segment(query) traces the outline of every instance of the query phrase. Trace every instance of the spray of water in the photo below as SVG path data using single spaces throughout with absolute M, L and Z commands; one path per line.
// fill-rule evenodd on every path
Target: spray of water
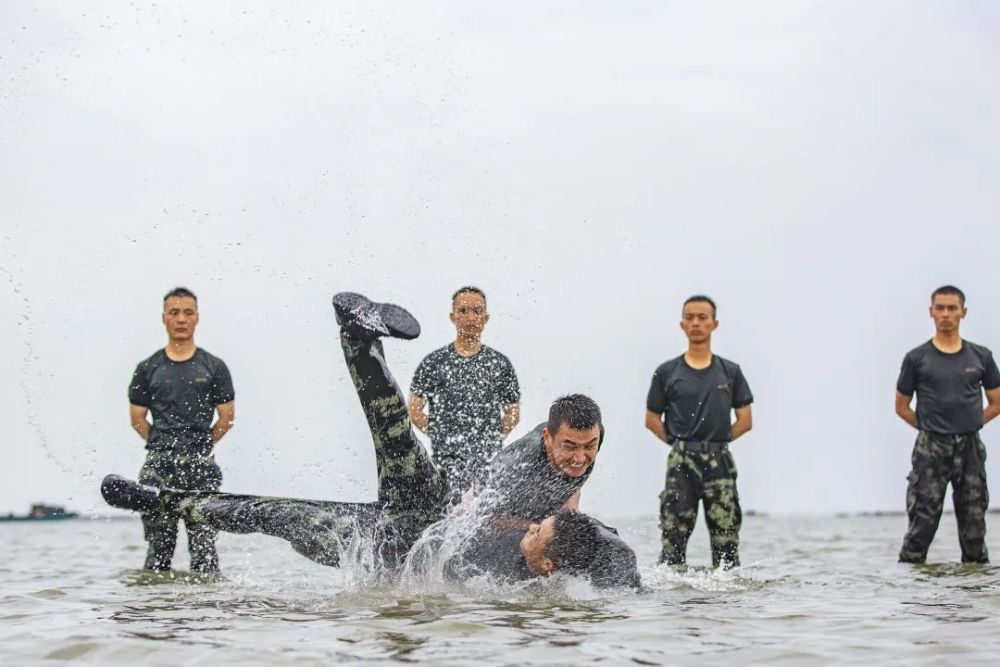
M 15 295 L 22 304 L 22 311 L 18 320 L 18 326 L 23 327 L 23 339 L 25 351 L 18 380 L 18 385 L 25 402 L 25 421 L 36 436 L 38 445 L 61 472 L 68 474 L 76 474 L 53 451 L 36 412 L 36 400 L 28 379 L 38 374 L 33 372 L 33 367 L 38 358 L 33 342 L 35 336 L 30 299 L 26 296 L 23 287 L 12 272 L 0 265 L 0 271 L 7 279 Z

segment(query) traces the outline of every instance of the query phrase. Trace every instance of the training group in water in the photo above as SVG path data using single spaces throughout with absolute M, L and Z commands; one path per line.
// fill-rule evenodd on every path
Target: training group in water
M 634 552 L 610 525 L 579 511 L 581 493 L 596 464 L 605 436 L 600 407 L 588 396 L 573 393 L 553 400 L 546 419 L 517 441 L 503 444 L 520 420 L 520 388 L 515 370 L 507 356 L 481 342 L 489 316 L 485 292 L 467 285 L 452 294 L 450 315 L 457 337 L 421 360 L 405 397 L 390 370 L 382 342 L 386 338 L 412 340 L 420 336 L 420 325 L 407 309 L 350 292 L 337 293 L 332 301 L 345 362 L 370 428 L 378 485 L 377 501 L 357 503 L 223 493 L 222 473 L 214 458 L 214 446 L 234 426 L 236 392 L 226 363 L 194 343 L 199 314 L 196 294 L 180 286 L 162 299 L 168 344 L 137 365 L 128 389 L 131 424 L 145 443 L 146 457 L 136 481 L 109 474 L 100 485 L 103 497 L 111 506 L 140 512 L 147 548 L 144 569 L 170 570 L 181 519 L 188 536 L 192 572 L 218 571 L 217 532 L 266 534 L 284 539 L 300 554 L 322 565 L 337 566 L 362 547 L 376 576 L 392 578 L 415 563 L 415 550 L 441 549 L 444 576 L 457 581 L 486 576 L 498 581 L 523 581 L 557 572 L 582 577 L 598 588 L 639 588 L 641 583 Z M 985 449 L 978 432 L 1000 412 L 1000 373 L 989 349 L 962 339 L 958 329 L 967 312 L 964 292 L 949 284 L 932 292 L 929 313 L 935 325 L 934 337 L 906 354 L 897 384 L 896 413 L 918 432 L 906 501 L 910 521 L 899 556 L 900 562 L 924 563 L 941 515 L 946 486 L 952 484 L 963 562 L 987 563 Z M 682 303 L 680 325 L 689 342 L 686 351 L 655 368 L 647 396 L 645 426 L 670 449 L 660 507 L 661 563 L 682 567 L 700 507 L 704 506 L 713 568 L 738 568 L 742 516 L 730 443 L 751 430 L 753 396 L 739 364 L 712 353 L 711 338 L 718 325 L 716 302 L 697 294 Z M 417 438 L 415 427 L 430 437 L 430 452 Z

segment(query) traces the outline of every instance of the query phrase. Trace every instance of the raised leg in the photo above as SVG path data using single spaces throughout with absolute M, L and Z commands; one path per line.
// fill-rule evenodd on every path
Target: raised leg
M 334 566 L 339 565 L 342 548 L 357 539 L 370 538 L 381 514 L 378 503 L 344 503 L 206 492 L 164 491 L 161 495 L 164 503 L 174 512 L 189 521 L 214 531 L 237 533 L 259 533 L 286 539 L 297 552 L 320 564 Z

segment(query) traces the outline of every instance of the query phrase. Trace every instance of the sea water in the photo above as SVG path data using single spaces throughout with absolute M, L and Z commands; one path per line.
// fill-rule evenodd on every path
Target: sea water
M 139 571 L 145 549 L 137 519 L 88 519 L 0 524 L 0 659 L 4 664 L 187 665 L 301 665 L 411 663 L 442 665 L 661 665 L 836 664 L 963 665 L 1000 663 L 1000 567 L 960 565 L 954 517 L 945 515 L 927 566 L 909 566 L 895 562 L 906 517 L 747 516 L 742 530 L 742 567 L 728 572 L 710 571 L 705 527 L 700 523 L 689 547 L 690 568 L 683 572 L 656 565 L 658 538 L 655 516 L 610 521 L 637 551 L 644 582 L 644 591 L 596 591 L 580 580 L 559 578 L 507 586 L 481 579 L 457 585 L 439 577 L 411 577 L 393 585 L 309 562 L 280 540 L 262 536 L 220 535 L 219 546 L 223 574 L 216 578 Z M 990 514 L 988 543 L 1000 559 L 1000 523 Z M 187 568 L 186 548 L 181 537 L 174 565 Z

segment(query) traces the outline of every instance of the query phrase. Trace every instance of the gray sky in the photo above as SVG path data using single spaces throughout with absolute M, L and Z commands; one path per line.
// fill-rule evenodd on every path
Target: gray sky
M 607 517 L 656 512 L 668 449 L 643 429 L 644 401 L 653 368 L 684 350 L 679 304 L 693 292 L 711 293 L 720 306 L 715 352 L 741 363 L 756 397 L 754 430 L 734 445 L 744 507 L 773 512 L 902 509 L 913 434 L 891 410 L 895 379 L 904 353 L 933 334 L 926 307 L 931 289 L 952 281 L 969 293 L 966 338 L 1000 349 L 997 260 L 1000 165 L 1000 5 L 990 2 L 772 2 L 744 3 L 307 3 L 157 4 L 3 3 L 0 17 L 0 343 L 6 352 L 0 374 L 5 465 L 0 466 L 0 511 L 22 511 L 34 500 L 62 501 L 84 511 L 101 508 L 96 483 L 105 472 L 137 473 L 143 444 L 128 427 L 126 386 L 135 364 L 165 342 L 159 316 L 162 293 L 180 283 L 199 293 L 202 316 L 197 342 L 228 362 L 237 387 L 237 426 L 217 452 L 229 490 L 345 500 L 374 499 L 374 465 L 365 422 L 343 367 L 328 297 L 345 288 L 406 304 L 425 324 L 420 340 L 387 344 L 389 359 L 405 387 L 422 355 L 450 340 L 449 296 L 457 286 L 473 282 L 488 291 L 492 316 L 485 339 L 513 359 L 523 387 L 523 432 L 543 419 L 552 397 L 577 390 L 593 395 L 604 409 L 609 436 L 584 495 L 584 510 Z M 988 445 L 1000 444 L 995 423 L 983 432 Z M 1000 456 L 987 463 L 996 480 Z

